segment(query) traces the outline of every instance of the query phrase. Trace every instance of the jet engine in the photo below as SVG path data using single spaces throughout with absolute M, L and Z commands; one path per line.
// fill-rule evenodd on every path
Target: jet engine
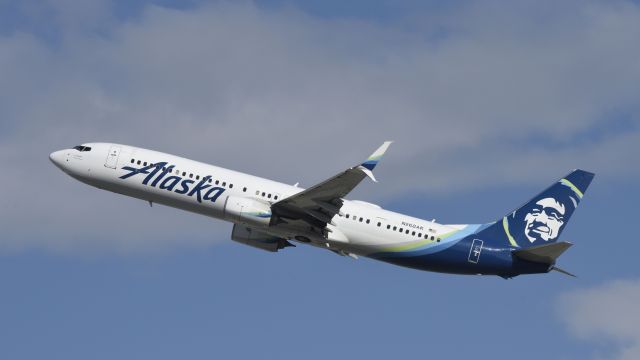
M 235 224 L 232 233 L 232 240 L 247 245 L 271 252 L 276 252 L 280 249 L 291 246 L 295 246 L 287 241 L 286 239 L 272 236 L 243 225 Z

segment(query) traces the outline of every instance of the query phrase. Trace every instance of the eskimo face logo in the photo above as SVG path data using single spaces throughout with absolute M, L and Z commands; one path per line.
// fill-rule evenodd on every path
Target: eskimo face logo
M 552 241 L 556 239 L 564 223 L 564 217 L 566 210 L 564 205 L 552 197 L 548 197 L 537 201 L 532 209 L 528 212 L 524 218 L 525 225 L 524 230 L 525 235 L 529 241 L 533 243 L 537 240 Z

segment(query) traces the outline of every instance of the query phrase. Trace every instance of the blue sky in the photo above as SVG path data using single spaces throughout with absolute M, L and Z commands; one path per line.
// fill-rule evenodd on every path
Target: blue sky
M 5 169 L 0 176 L 0 229 L 0 348 L 7 359 L 156 358 L 299 358 L 480 357 L 532 359 L 635 359 L 640 356 L 639 277 L 636 256 L 640 248 L 629 228 L 637 214 L 640 141 L 640 44 L 640 6 L 628 1 L 509 2 L 335 1 L 106 1 L 31 0 L 0 3 L 0 164 Z M 513 278 L 466 277 L 419 272 L 365 259 L 354 260 L 300 245 L 272 255 L 229 241 L 231 225 L 89 188 L 64 175 L 47 161 L 49 152 L 88 141 L 122 142 L 163 151 L 307 187 L 361 160 L 386 139 L 396 140 L 375 173 L 380 183 L 363 183 L 349 198 L 376 202 L 389 209 L 445 223 L 487 223 L 505 214 L 575 167 L 598 174 L 563 236 L 575 244 L 558 263 L 579 276 L 576 280 L 557 274 Z

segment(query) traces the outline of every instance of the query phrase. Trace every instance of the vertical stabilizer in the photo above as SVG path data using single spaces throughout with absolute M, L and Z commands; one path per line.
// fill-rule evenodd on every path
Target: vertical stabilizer
M 501 243 L 496 245 L 510 246 L 516 248 L 527 248 L 556 242 L 582 199 L 584 194 L 595 175 L 589 172 L 581 170 L 575 170 L 556 182 L 516 210 L 479 232 L 486 239 L 491 239 Z

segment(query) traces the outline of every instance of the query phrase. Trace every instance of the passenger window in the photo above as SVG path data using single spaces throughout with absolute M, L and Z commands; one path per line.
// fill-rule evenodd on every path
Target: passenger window
M 391 225 L 388 224 L 386 228 L 389 229 L 390 229 Z
M 260 193 L 259 190 L 256 190 L 256 193 L 255 193 L 257 197 Z M 216 181 L 216 183 L 217 183 L 217 182 Z
M 437 242 L 440 242 L 441 239 L 439 238 L 437 238 Z
M 233 188 L 233 184 L 229 184 L 229 188 Z
M 274 197 L 274 200 L 277 200 L 278 198 L 278 197 L 276 194 Z
M 137 165 L 141 165 L 141 161 L 139 159 L 137 162 Z
M 223 182 L 222 185 L 224 188 L 226 186 L 226 182 Z
M 399 232 L 402 233 L 403 232 L 403 228 L 399 228 Z
M 186 176 L 186 172 L 182 172 L 182 176 Z
M 264 192 L 262 192 L 261 196 L 264 197 L 265 197 L 266 193 Z
M 420 233 L 419 232 L 418 237 L 422 237 L 422 234 Z
M 381 222 L 378 222 L 377 225 L 379 228 L 381 226 Z
M 210 177 L 208 180 L 209 183 L 212 183 L 213 181 Z
M 395 226 L 393 226 L 393 231 L 396 231 L 397 227 Z
M 370 219 L 367 219 L 366 222 L 368 225 L 370 223 Z
M 243 189 L 243 192 L 246 192 L 247 190 L 247 189 L 245 186 Z
M 361 216 L 359 219 L 359 222 L 363 222 L 363 218 Z
M 135 161 L 134 159 L 131 159 L 131 160 L 132 165 Z
M 412 236 L 415 236 L 416 232 L 414 231 L 412 231 Z
M 348 219 L 349 219 L 350 215 L 348 214 L 347 213 L 345 217 Z
M 405 233 L 408 234 L 409 234 L 410 231 L 407 229 Z
M 199 180 L 200 178 L 200 176 L 198 175 L 196 175 L 196 180 Z
M 268 196 L 269 200 L 271 198 L 271 194 L 268 194 L 267 198 Z
M 145 162 L 144 161 L 143 166 L 147 166 L 147 162 Z

